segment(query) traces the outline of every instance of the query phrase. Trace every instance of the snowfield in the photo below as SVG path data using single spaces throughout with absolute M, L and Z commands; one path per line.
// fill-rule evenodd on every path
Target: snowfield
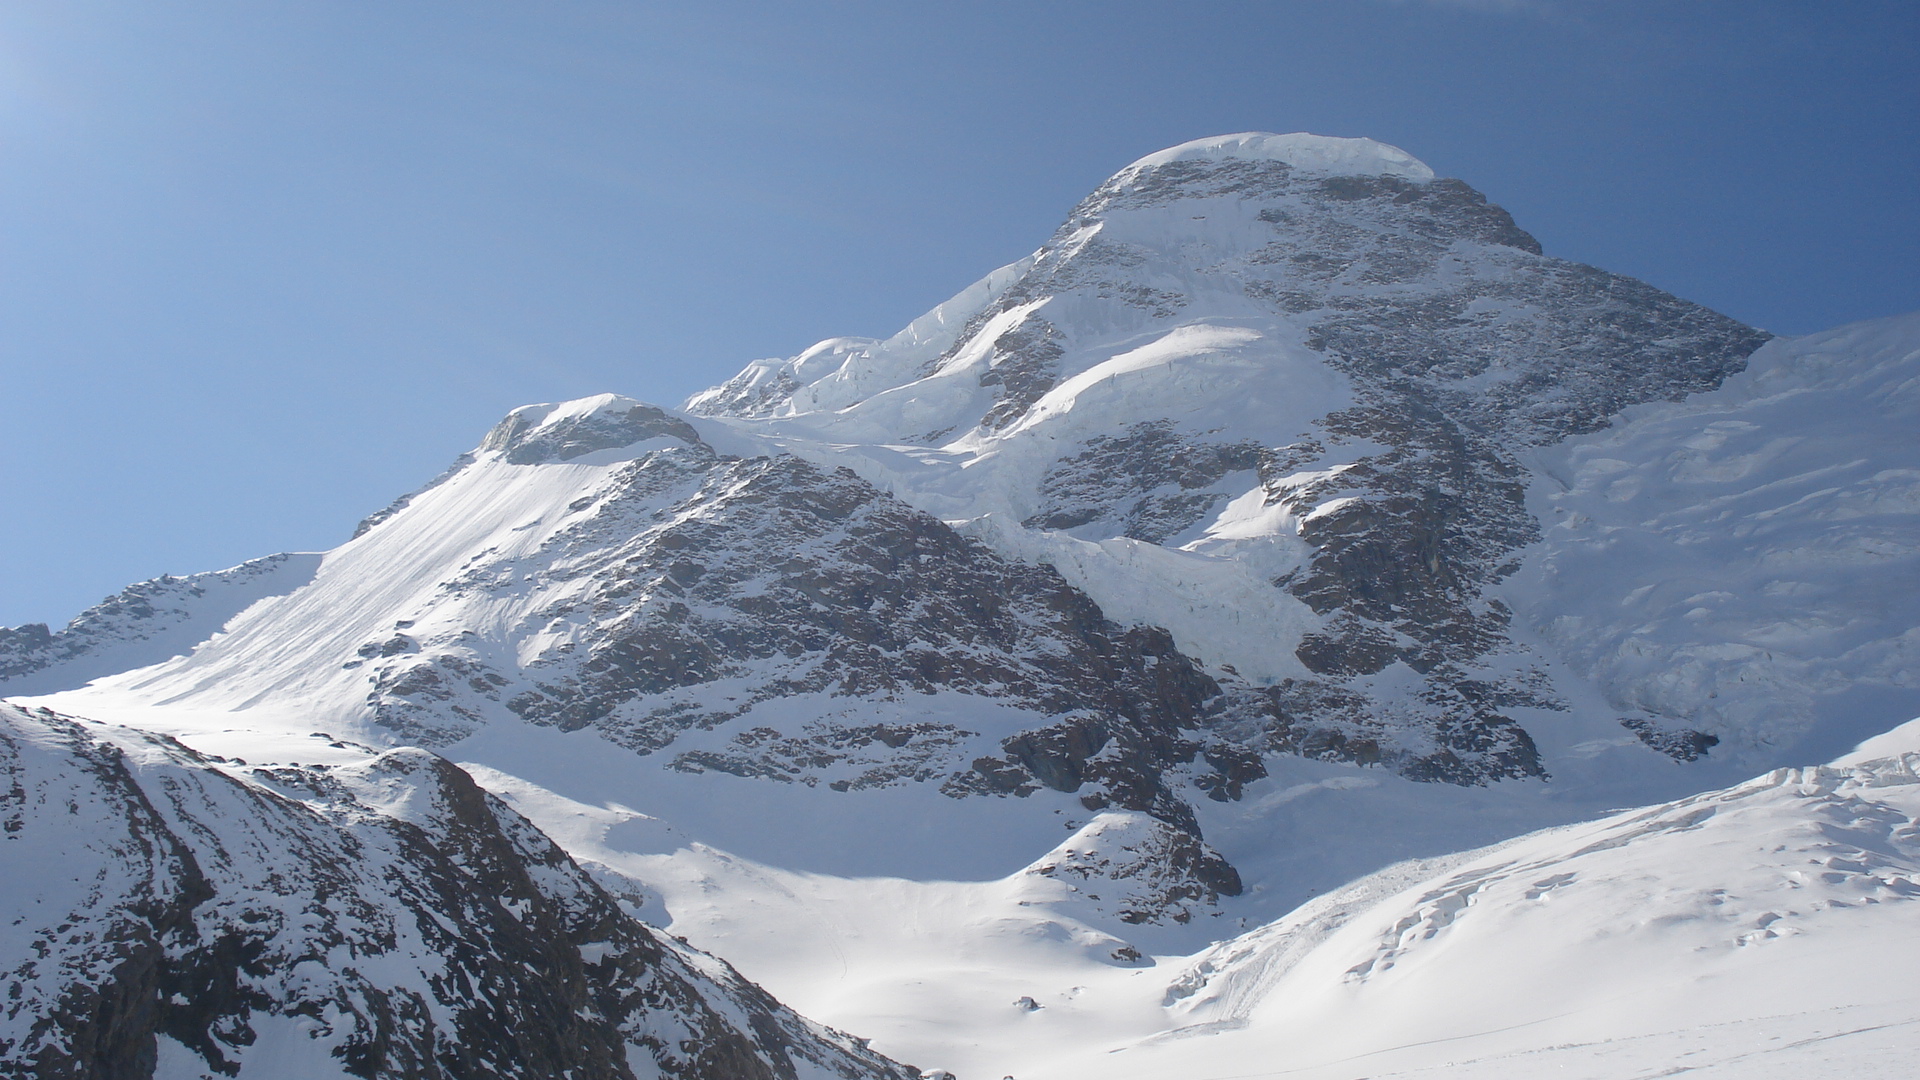
M 1597 1080 L 1657 1075 L 1679 1064 L 1712 1077 L 1793 1077 L 1813 1068 L 1863 1077 L 1906 1077 L 1920 1021 L 1920 720 L 1826 766 L 1776 770 L 1744 783 L 1466 851 L 1394 864 L 1312 899 L 1274 921 L 1193 953 L 1130 956 L 1120 950 L 1153 937 L 1115 922 L 1068 877 L 1035 873 L 1070 849 L 1098 845 L 1104 821 L 1083 826 L 1053 852 L 997 880 L 961 882 L 794 872 L 705 845 L 670 824 L 627 807 L 578 804 L 491 770 L 467 767 L 607 880 L 626 880 L 646 915 L 729 960 L 806 1015 L 873 1037 L 876 1050 L 968 1077 L 1195 1077 L 1517 1076 L 1544 1070 Z

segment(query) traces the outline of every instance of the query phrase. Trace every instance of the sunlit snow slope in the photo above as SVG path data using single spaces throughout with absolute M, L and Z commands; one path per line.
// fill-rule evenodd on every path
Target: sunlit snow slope
M 1183 963 L 1155 987 L 1170 1029 L 1141 1040 L 1022 1066 L 1021 1077 L 1150 1077 L 1555 1076 L 1602 1078 L 1685 1074 L 1729 1078 L 1910 1075 L 1920 1020 L 1920 727 L 1918 720 L 1825 767 L 1776 770 L 1749 782 L 1456 856 L 1392 867 Z
M 1476 849 L 1399 863 L 1328 891 L 1276 920 L 1190 956 L 1139 957 L 1085 921 L 1089 906 L 1072 891 L 1107 888 L 1057 870 L 1106 842 L 1139 843 L 1118 821 L 1087 828 L 1032 865 L 997 881 L 950 882 L 796 874 L 704 846 L 671 825 L 623 807 L 583 805 L 498 774 L 479 774 L 633 901 L 700 943 L 737 959 L 746 972 L 807 1013 L 874 1037 L 876 1049 L 974 1077 L 1208 1077 L 1510 1076 L 1644 1077 L 1683 1065 L 1711 1077 L 1908 1076 L 1920 1010 L 1920 720 L 1826 766 L 1777 770 L 1740 784 Z

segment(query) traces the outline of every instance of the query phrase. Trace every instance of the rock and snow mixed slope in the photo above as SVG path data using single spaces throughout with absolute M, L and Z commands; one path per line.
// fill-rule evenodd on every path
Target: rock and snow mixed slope
M 12 695 L 48 693 L 81 687 L 93 679 L 156 664 L 191 651 L 223 627 L 232 618 L 261 599 L 290 591 L 310 580 L 321 559 L 318 554 L 276 554 L 224 570 L 179 577 L 166 576 L 133 585 L 82 613 L 57 633 L 41 623 L 0 629 L 0 684 Z
M 269 767 L 202 755 L 166 738 L 37 710 L 0 706 L 1 816 L 9 875 L 0 893 L 11 916 L 0 945 L 9 989 L 0 1028 L 0 1063 L 8 1074 L 56 1078 L 243 1075 L 285 1077 L 629 1077 L 900 1078 L 917 1075 L 787 1011 L 720 961 L 682 948 L 628 915 L 542 834 L 445 760 L 411 748 L 377 754 L 316 735 L 336 763 Z
M 535 821 L 635 913 L 728 958 L 804 1012 L 873 1036 L 894 1056 L 987 1068 L 1041 1057 L 964 1048 L 972 1029 L 1014 1045 L 1107 1044 L 1174 1024 L 1142 999 L 1077 1013 L 1049 993 L 1159 978 L 1154 962 L 1270 920 L 1395 860 L 1435 856 L 1732 780 L 1920 714 L 1920 499 L 1920 318 L 1890 319 L 1795 341 L 1778 340 L 1637 282 L 1546 256 L 1503 210 L 1395 149 L 1365 140 L 1249 135 L 1203 140 L 1141 159 L 1089 196 L 1049 242 L 884 341 L 833 339 L 787 361 L 762 361 L 674 412 L 611 395 L 517 410 L 441 477 L 367 520 L 342 548 L 133 587 L 57 632 L 30 626 L 0 635 L 0 694 L 44 693 L 57 709 L 172 735 L 199 751 L 300 768 L 325 764 L 314 729 L 366 744 L 433 746 Z

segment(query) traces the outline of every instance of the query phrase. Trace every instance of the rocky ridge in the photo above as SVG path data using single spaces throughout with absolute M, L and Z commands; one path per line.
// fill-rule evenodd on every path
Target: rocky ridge
M 514 668 L 492 666 L 470 627 L 420 614 L 386 640 L 366 642 L 347 663 L 365 672 L 371 718 L 403 741 L 442 747 L 471 734 L 502 711 L 565 731 L 588 729 L 640 755 L 668 754 L 667 767 L 847 790 L 926 782 L 955 797 L 1027 795 L 1042 788 L 1079 794 L 1084 807 L 1143 810 L 1197 835 L 1180 767 L 1219 777 L 1198 735 L 1234 699 L 1156 628 L 1117 625 L 1051 568 L 1012 561 L 843 470 L 829 471 L 794 456 L 740 457 L 719 453 L 690 427 L 648 407 L 618 401 L 604 410 L 626 416 L 645 410 L 662 426 L 651 447 L 599 475 L 539 546 L 514 560 L 481 560 L 438 586 L 435 604 L 453 606 L 505 590 L 541 594 L 514 632 L 522 641 Z M 946 694 L 983 699 L 1016 717 L 1017 731 L 996 734 L 917 714 L 916 702 Z M 553 459 L 529 447 L 571 445 L 568 431 L 519 431 L 511 419 L 482 446 L 481 456 L 515 467 L 541 467 Z M 798 698 L 818 701 L 817 717 L 797 726 L 761 720 L 755 707 Z M 581 422 L 597 432 L 610 423 L 593 413 Z
M 12 919 L 3 951 L 13 992 L 0 1025 L 0 1060 L 10 1074 L 61 1077 L 236 1074 L 262 1066 L 368 1078 L 499 1077 L 905 1078 L 919 1075 L 785 1009 L 722 962 L 672 942 L 630 916 L 542 834 L 445 760 L 415 749 L 375 753 L 337 743 L 340 765 L 262 766 L 201 755 L 171 740 L 36 710 L 0 706 L 1 828 L 12 863 L 36 868 L 6 885 Z

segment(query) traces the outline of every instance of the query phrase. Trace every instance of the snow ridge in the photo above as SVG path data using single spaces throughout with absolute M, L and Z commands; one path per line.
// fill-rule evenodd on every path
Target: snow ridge
M 77 688 L 98 677 L 156 664 L 191 651 L 256 602 L 294 590 L 311 579 L 323 557 L 317 553 L 283 553 L 252 560 L 230 569 L 182 577 L 164 576 L 134 585 L 79 614 L 61 631 L 50 631 L 43 623 L 0 629 L 0 691 L 9 694 L 42 694 Z
M 1432 169 L 1400 148 L 1369 139 L 1320 136 L 1302 132 L 1287 134 L 1249 132 L 1194 140 L 1142 157 L 1123 170 L 1116 178 L 1140 174 L 1173 162 L 1231 159 L 1282 162 L 1300 171 L 1342 176 L 1393 176 L 1422 183 L 1436 178 Z

